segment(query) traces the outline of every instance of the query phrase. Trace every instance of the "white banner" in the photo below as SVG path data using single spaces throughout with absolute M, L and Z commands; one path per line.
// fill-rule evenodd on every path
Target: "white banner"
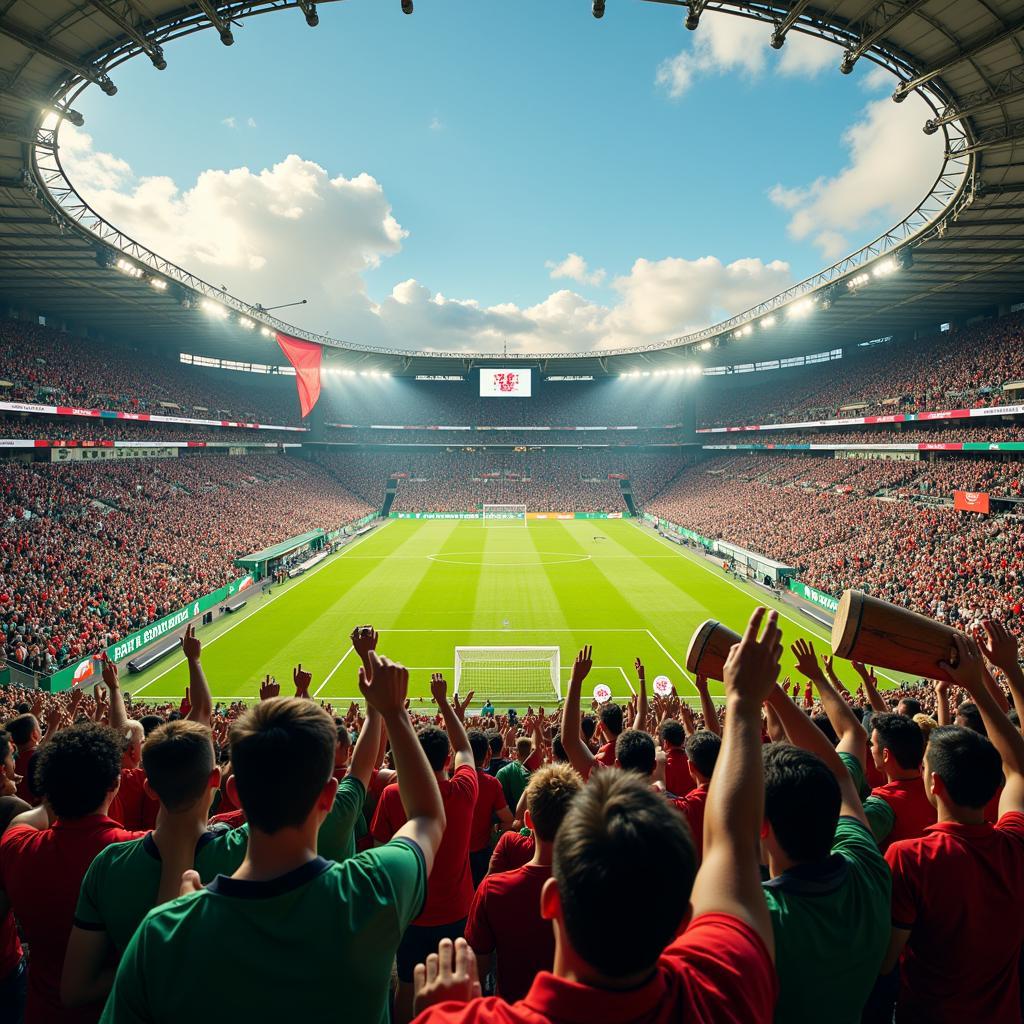
M 528 369 L 503 369 L 481 368 L 480 373 L 480 396 L 485 397 L 532 397 L 532 371 Z
M 148 459 L 153 458 L 177 458 L 179 453 L 177 448 L 132 447 L 128 448 L 121 447 L 117 448 L 50 448 L 51 461 L 56 462 Z

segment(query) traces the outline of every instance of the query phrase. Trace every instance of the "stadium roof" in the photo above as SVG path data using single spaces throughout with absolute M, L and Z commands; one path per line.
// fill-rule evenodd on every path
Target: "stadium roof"
M 191 0 L 5 0 L 0 9 L 0 301 L 79 326 L 175 348 L 185 336 L 194 352 L 257 358 L 256 332 L 239 324 L 240 316 L 335 347 L 341 362 L 398 373 L 459 373 L 474 361 L 540 363 L 548 373 L 599 374 L 678 366 L 682 359 L 710 364 L 768 359 L 838 347 L 874 338 L 936 328 L 941 322 L 971 317 L 1024 298 L 1024 9 L 1019 0 L 790 0 L 644 0 L 680 7 L 695 30 L 704 11 L 720 11 L 773 24 L 772 46 L 783 46 L 789 32 L 802 32 L 838 43 L 837 61 L 847 73 L 858 60 L 870 60 L 898 74 L 895 102 L 916 90 L 933 110 L 922 130 L 945 135 L 945 163 L 932 191 L 906 219 L 872 244 L 785 292 L 706 330 L 641 348 L 585 354 L 559 353 L 517 357 L 389 350 L 296 330 L 164 260 L 110 225 L 79 197 L 60 166 L 58 138 L 62 118 L 78 122 L 73 103 L 84 87 L 116 92 L 117 67 L 127 59 L 148 60 L 158 69 L 174 58 L 172 40 L 210 27 L 230 46 L 233 23 L 262 13 L 304 19 L 315 28 L 318 7 L 338 0 Z M 229 311 L 226 319 L 214 320 L 196 309 L 204 297 Z

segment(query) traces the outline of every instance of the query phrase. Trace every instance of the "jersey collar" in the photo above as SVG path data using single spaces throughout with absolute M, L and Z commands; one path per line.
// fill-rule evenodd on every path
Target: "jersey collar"
M 218 895 L 246 899 L 267 899 L 277 897 L 304 886 L 318 877 L 330 868 L 333 862 L 319 856 L 291 871 L 274 879 L 259 881 L 236 878 L 224 875 L 218 875 L 207 885 L 207 891 Z

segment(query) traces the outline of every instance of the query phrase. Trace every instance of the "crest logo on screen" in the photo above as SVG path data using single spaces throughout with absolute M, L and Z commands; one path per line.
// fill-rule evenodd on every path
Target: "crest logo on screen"
M 505 393 L 513 393 L 518 389 L 519 381 L 519 373 L 497 373 L 494 377 L 495 382 L 499 391 Z

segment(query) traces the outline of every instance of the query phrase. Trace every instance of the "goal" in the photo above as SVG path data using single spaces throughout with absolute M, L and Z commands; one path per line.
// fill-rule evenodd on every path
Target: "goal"
M 483 504 L 481 518 L 485 525 L 490 524 L 497 524 L 518 526 L 527 524 L 527 506 L 523 504 Z
M 474 691 L 478 699 L 487 700 L 501 704 L 506 702 L 533 703 L 562 699 L 560 653 L 559 647 L 533 646 L 507 646 L 497 647 L 475 646 L 455 647 L 454 676 L 455 693 Z

